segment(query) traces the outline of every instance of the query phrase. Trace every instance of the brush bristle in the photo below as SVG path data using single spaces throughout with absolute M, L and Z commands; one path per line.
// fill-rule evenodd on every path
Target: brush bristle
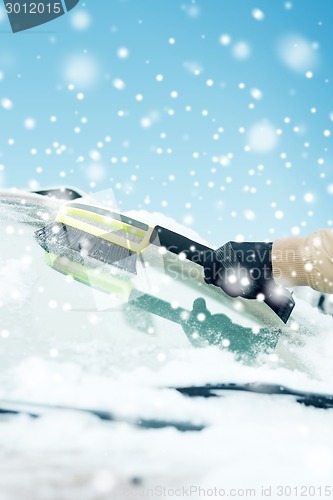
M 75 260 L 84 264 L 86 258 L 91 258 L 108 265 L 112 265 L 136 275 L 136 268 L 137 254 L 133 251 L 77 229 L 61 223 L 52 223 L 35 232 L 35 238 L 43 249 L 49 253 L 55 253 L 56 255 L 67 256 L 69 252 L 72 258 L 74 253 Z

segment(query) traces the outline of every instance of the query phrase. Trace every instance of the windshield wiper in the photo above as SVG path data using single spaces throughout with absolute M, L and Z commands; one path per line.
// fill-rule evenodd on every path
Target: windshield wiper
M 237 383 L 222 383 L 220 384 L 209 384 L 201 386 L 196 386 L 180 387 L 174 388 L 183 395 L 194 398 L 197 397 L 209 398 L 221 396 L 221 392 L 229 392 L 234 391 L 268 395 L 289 396 L 296 398 L 296 402 L 308 406 L 323 409 L 333 409 L 333 394 L 324 394 L 313 392 L 295 390 L 279 384 L 257 383 L 247 383 L 243 384 Z
M 196 424 L 186 421 L 177 421 L 129 417 L 125 416 L 119 416 L 107 410 L 74 407 L 59 405 L 50 405 L 19 401 L 0 400 L 0 415 L 9 416 L 25 415 L 34 418 L 40 418 L 48 413 L 56 411 L 65 411 L 92 415 L 103 421 L 118 423 L 124 423 L 142 429 L 161 429 L 170 427 L 182 432 L 191 432 L 203 430 L 207 426 L 201 423 Z

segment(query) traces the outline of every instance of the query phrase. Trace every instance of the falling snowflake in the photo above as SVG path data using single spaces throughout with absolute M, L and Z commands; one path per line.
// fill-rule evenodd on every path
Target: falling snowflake
M 86 30 L 91 24 L 91 18 L 87 11 L 81 10 L 75 10 L 70 17 L 70 22 L 73 28 L 80 31 Z
M 11 110 L 13 107 L 13 102 L 8 98 L 3 98 L 1 101 L 1 105 L 4 109 L 9 110 Z
M 265 15 L 263 11 L 257 8 L 256 8 L 252 10 L 252 17 L 258 21 L 263 21 L 265 19 Z
M 275 128 L 269 121 L 265 120 L 252 126 L 249 131 L 248 136 L 248 142 L 252 151 L 262 153 L 266 153 L 273 150 L 277 144 L 278 138 Z
M 241 61 L 244 60 L 248 59 L 250 56 L 252 51 L 250 46 L 248 42 L 242 41 L 241 41 L 232 46 L 232 53 L 235 58 Z
M 307 78 L 311 78 L 313 75 L 311 70 L 318 66 L 318 53 L 313 47 L 310 41 L 299 35 L 286 35 L 279 40 L 278 45 L 278 54 L 282 62 L 293 71 L 299 72 L 303 73 L 307 71 Z

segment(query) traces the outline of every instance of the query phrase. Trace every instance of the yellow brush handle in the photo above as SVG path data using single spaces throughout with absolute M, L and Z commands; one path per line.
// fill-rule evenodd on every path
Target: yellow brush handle
M 107 215 L 97 213 L 87 207 L 78 207 L 76 202 L 74 207 L 70 204 L 66 204 L 61 207 L 56 218 L 56 221 L 64 224 L 110 242 L 137 253 L 141 253 L 149 244 L 151 235 L 153 231 L 153 227 L 151 227 L 138 221 L 133 220 L 133 223 L 137 222 L 143 227 L 148 229 L 142 229 L 134 224 L 128 223 L 122 220 L 123 216 L 119 213 L 106 211 Z M 141 242 L 134 242 L 118 234 L 113 233 L 111 229 L 120 230 L 124 232 L 141 238 Z M 76 217 L 87 220 L 87 222 L 77 219 Z M 110 233 L 104 227 L 110 227 Z M 98 225 L 90 224 L 89 220 L 97 224 Z M 105 226 L 103 227 L 99 227 L 98 224 Z
M 95 269 L 84 266 L 67 258 L 45 252 L 45 260 L 48 265 L 62 274 L 69 275 L 78 281 L 107 293 L 111 293 L 121 298 L 128 300 L 133 289 L 133 285 L 131 281 L 115 277 L 108 273 L 103 273 L 100 268 Z

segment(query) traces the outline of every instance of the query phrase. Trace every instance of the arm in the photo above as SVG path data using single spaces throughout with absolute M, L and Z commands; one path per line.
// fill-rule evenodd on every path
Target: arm
M 298 237 L 278 239 L 273 243 L 272 250 L 272 259 L 273 277 L 275 282 L 280 285 L 289 286 L 309 286 L 318 291 L 325 293 L 333 293 L 333 229 L 319 229 L 304 238 Z

